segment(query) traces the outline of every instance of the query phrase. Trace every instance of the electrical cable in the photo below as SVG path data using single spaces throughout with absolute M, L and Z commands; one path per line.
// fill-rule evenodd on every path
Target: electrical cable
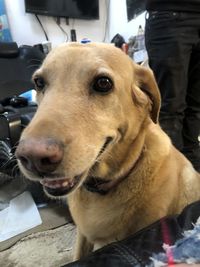
M 48 35 L 47 34 L 42 24 L 42 23 L 39 18 L 37 14 L 35 14 L 35 16 L 41 27 L 43 31 L 47 41 L 49 41 Z
M 71 21 L 71 28 L 74 29 L 75 25 L 75 21 L 74 17 Z
M 109 22 L 110 8 L 110 0 L 107 1 L 105 0 L 105 5 L 107 12 L 106 13 L 105 28 L 103 40 L 103 42 L 105 42 L 107 34 L 107 33 L 109 26 Z M 107 2 L 107 6 L 106 4 Z
M 65 42 L 68 42 L 69 40 L 69 35 L 68 34 L 63 28 L 60 24 L 56 18 L 55 21 L 57 25 L 64 34 L 66 37 Z

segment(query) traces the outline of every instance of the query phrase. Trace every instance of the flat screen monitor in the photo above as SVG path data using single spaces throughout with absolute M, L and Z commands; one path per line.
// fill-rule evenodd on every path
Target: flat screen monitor
M 49 16 L 62 17 L 67 18 L 88 19 L 99 19 L 99 0 L 25 0 L 25 9 L 27 13 L 31 13 Z

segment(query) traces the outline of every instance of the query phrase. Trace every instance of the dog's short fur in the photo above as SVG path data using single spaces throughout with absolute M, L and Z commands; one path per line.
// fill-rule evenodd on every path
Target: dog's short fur
M 134 64 L 131 59 L 119 49 L 107 44 L 84 44 L 73 43 L 62 45 L 55 49 L 48 55 L 40 69 L 36 71 L 33 78 L 36 82 L 39 106 L 38 111 L 29 125 L 23 132 L 16 154 L 19 160 L 20 167 L 26 176 L 35 181 L 41 181 L 47 194 L 51 196 L 67 196 L 70 209 L 78 230 L 77 245 L 74 259 L 78 259 L 87 254 L 93 247 L 98 248 L 113 241 L 122 239 L 166 215 L 179 213 L 187 204 L 200 199 L 200 176 L 193 168 L 191 164 L 180 152 L 175 149 L 167 135 L 163 132 L 158 123 L 158 119 L 160 104 L 160 95 L 153 75 L 150 69 Z M 99 86 L 104 88 L 106 92 L 99 92 Z M 97 185 L 90 185 L 91 181 L 95 182 L 96 178 Z

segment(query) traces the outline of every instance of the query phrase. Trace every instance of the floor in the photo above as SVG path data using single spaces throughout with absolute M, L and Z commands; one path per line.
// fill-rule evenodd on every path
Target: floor
M 22 179 L 16 179 L 16 178 L 6 183 L 0 185 L 0 209 L 9 202 L 9 200 L 25 190 L 30 190 L 37 205 L 42 219 L 42 224 L 30 230 L 3 242 L 0 242 L 0 266 L 5 267 L 33 267 L 37 266 L 46 267 L 59 267 L 71 261 L 72 259 L 72 253 L 76 232 L 75 227 L 73 223 L 66 203 L 60 202 L 54 202 L 47 199 L 43 193 L 42 189 L 35 185 L 28 183 Z M 1 174 L 0 179 L 1 181 Z
M 5 250 L 0 252 L 0 266 L 5 267 L 34 267 L 38 266 L 43 267 L 60 267 L 72 260 L 72 252 L 74 243 L 75 233 L 75 227 L 72 223 L 68 223 L 63 226 L 58 227 L 54 229 L 39 232 L 31 234 L 21 239 L 15 244 L 9 248 Z

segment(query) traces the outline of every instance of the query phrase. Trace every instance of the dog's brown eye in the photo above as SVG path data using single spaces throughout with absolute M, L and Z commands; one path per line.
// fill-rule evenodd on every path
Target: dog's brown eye
M 104 77 L 97 77 L 95 81 L 94 82 L 93 86 L 93 90 L 100 93 L 108 93 L 111 89 L 112 91 L 113 85 L 113 84 L 112 80 L 108 77 L 102 76 Z
M 36 89 L 40 91 L 44 89 L 45 85 L 45 81 L 42 77 L 38 77 L 34 79 L 34 82 L 36 86 Z

